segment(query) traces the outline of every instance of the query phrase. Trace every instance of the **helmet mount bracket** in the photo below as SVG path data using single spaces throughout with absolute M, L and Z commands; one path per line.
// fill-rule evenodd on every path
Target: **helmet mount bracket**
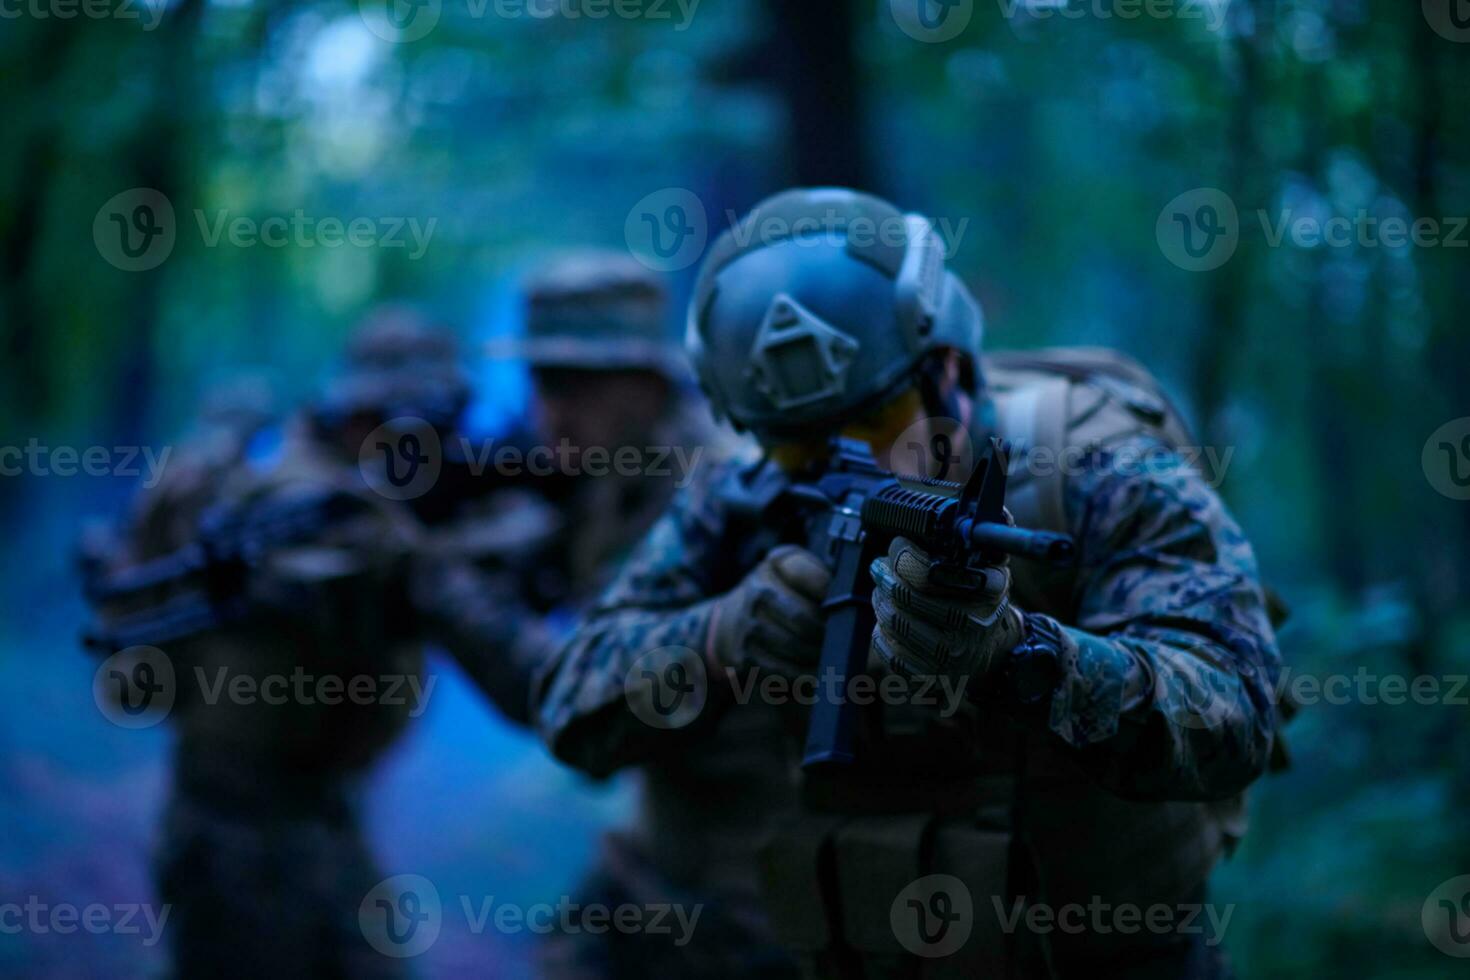
M 845 390 L 848 370 L 860 346 L 856 339 L 825 322 L 786 293 L 778 293 L 773 299 L 753 343 L 747 375 L 756 388 L 779 410 L 804 405 L 840 394 Z

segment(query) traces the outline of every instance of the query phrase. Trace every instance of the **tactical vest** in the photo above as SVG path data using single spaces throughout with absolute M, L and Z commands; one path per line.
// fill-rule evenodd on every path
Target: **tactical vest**
M 843 806 L 810 806 L 772 839 L 762 857 L 768 907 L 778 933 L 814 976 L 987 977 L 1066 975 L 1160 941 L 1143 930 L 1134 933 L 1053 930 L 1043 938 L 1002 928 L 1002 908 L 1009 914 L 1016 898 L 1052 907 L 1131 904 L 1141 909 L 1196 901 L 1214 864 L 1245 831 L 1243 796 L 1219 803 L 1127 801 L 1104 789 L 1049 734 L 1032 734 L 1003 719 L 981 717 L 972 736 L 991 762 L 944 787 L 915 778 L 904 787 L 876 786 L 866 795 L 898 802 L 884 812 L 843 812 Z M 1192 445 L 1188 428 L 1151 376 L 1137 363 L 1109 350 L 1076 348 L 995 354 L 982 362 L 997 433 L 1014 444 L 1013 461 L 1025 453 L 1049 453 L 1055 467 L 1014 467 L 1006 502 L 1019 526 L 1067 532 L 1064 453 L 1073 457 L 1144 435 L 1176 448 Z M 1012 589 L 1019 606 L 1070 621 L 1074 573 L 1014 560 Z M 930 875 L 949 875 L 965 884 L 970 935 L 959 949 L 941 954 L 942 945 L 926 945 L 957 898 L 909 897 L 916 919 L 909 924 L 904 897 L 912 882 Z

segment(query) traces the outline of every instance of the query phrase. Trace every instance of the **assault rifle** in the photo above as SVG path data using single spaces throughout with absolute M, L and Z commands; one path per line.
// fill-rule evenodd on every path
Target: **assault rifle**
M 174 552 L 143 563 L 113 570 L 107 569 L 108 553 L 117 543 L 107 540 L 84 541 L 80 562 L 83 591 L 90 606 L 105 611 L 100 624 L 87 627 L 82 636 L 83 645 L 104 655 L 135 645 L 162 645 L 247 619 L 261 598 L 252 589 L 253 573 L 274 550 L 316 541 L 336 524 L 361 514 L 368 504 L 342 490 L 320 489 L 288 497 L 266 499 L 242 508 L 216 507 L 204 513 L 191 543 Z M 570 479 L 558 476 L 512 477 L 482 471 L 457 452 L 460 444 L 447 432 L 440 437 L 444 456 L 436 481 L 422 495 L 401 503 L 424 526 L 427 546 L 461 557 L 466 553 L 499 567 L 512 564 L 527 550 L 545 546 L 556 530 L 546 507 L 524 508 L 512 519 L 482 520 L 471 535 L 453 525 L 459 505 L 487 500 L 497 493 L 520 488 L 552 501 L 569 493 Z M 550 595 L 560 582 L 553 573 L 537 585 Z M 517 432 L 506 444 L 529 443 L 529 436 Z M 290 604 L 292 596 L 271 596 Z
M 242 619 L 249 610 L 249 579 L 252 571 L 274 550 L 315 539 L 330 526 L 360 511 L 366 505 L 341 491 L 318 491 L 288 499 L 268 500 L 236 513 L 219 509 L 205 513 L 194 542 L 177 551 L 143 563 L 108 572 L 98 567 L 99 559 L 83 557 L 83 588 L 89 604 L 96 607 L 119 603 L 135 607 L 135 611 L 108 618 L 107 628 L 91 627 L 82 635 L 85 647 L 108 654 L 135 645 L 160 645 Z
M 820 662 L 820 696 L 812 708 L 802 767 L 841 766 L 854 762 L 856 713 L 846 691 L 849 679 L 864 670 L 873 628 L 871 561 L 886 554 L 893 539 L 903 535 L 932 555 L 931 578 L 936 581 L 955 580 L 968 568 L 995 563 L 1007 555 L 1065 564 L 1075 560 L 1075 544 L 1068 535 L 1014 527 L 1004 513 L 1009 448 L 1000 440 L 992 437 L 964 484 L 895 475 L 879 467 L 865 442 L 835 439 L 831 456 L 817 472 L 770 483 L 733 503 L 766 528 L 783 528 L 785 540 L 798 540 L 829 565 L 834 574 L 823 606 L 825 630 Z

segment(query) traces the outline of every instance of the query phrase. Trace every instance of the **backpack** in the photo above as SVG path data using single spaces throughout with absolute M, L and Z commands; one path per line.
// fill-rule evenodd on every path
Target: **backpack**
M 1041 451 L 1058 460 L 1072 446 L 1086 452 L 1144 434 L 1176 450 L 1195 448 L 1199 445 L 1182 413 L 1150 372 L 1134 359 L 1118 351 L 1096 347 L 1055 347 L 1031 350 L 999 351 L 985 355 L 982 362 L 986 384 L 994 405 L 996 427 L 1013 443 L 1015 456 Z M 1064 467 L 1031 468 L 1019 479 L 1013 479 L 1006 504 L 1021 526 L 1067 532 Z M 1289 608 L 1273 588 L 1262 585 L 1271 627 L 1278 628 L 1289 618 Z M 1284 740 L 1279 733 L 1272 750 L 1271 771 L 1280 771 L 1290 765 Z M 1284 722 L 1295 715 L 1297 706 L 1284 697 L 1279 707 Z M 1197 459 L 1187 461 L 1198 472 L 1200 468 Z

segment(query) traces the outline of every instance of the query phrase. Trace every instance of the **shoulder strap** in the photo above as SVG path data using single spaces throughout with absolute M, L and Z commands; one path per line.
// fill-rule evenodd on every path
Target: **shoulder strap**
M 1150 373 L 1130 357 L 1102 348 L 1051 348 L 1038 350 L 999 352 L 985 356 L 985 374 L 995 407 L 999 433 L 1014 444 L 1017 456 L 1031 463 L 1012 476 L 1012 511 L 1020 523 L 1049 530 L 1065 530 L 1065 464 L 1070 455 L 1145 433 L 1176 449 L 1193 441 L 1187 423 Z
M 1042 377 L 995 394 L 998 431 L 1013 445 L 1014 458 L 1039 459 L 1042 454 L 1054 456 L 1065 445 L 1070 381 L 1064 377 Z M 1067 523 L 1064 502 L 1064 488 L 1059 469 L 1032 465 L 1013 476 L 1007 498 L 1007 506 L 1020 525 L 1046 530 L 1065 531 Z

